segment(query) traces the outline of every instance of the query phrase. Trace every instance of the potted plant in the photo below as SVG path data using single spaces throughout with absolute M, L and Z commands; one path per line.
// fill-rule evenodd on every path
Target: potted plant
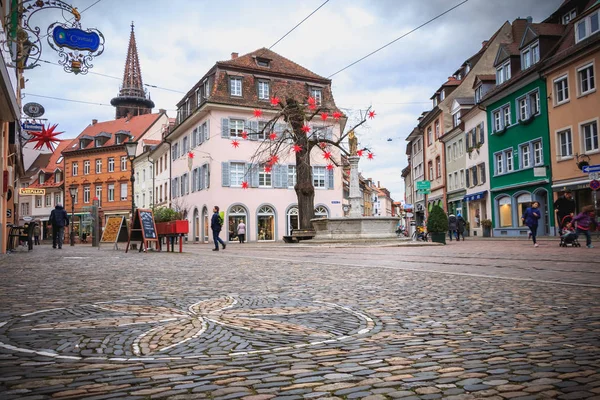
M 481 221 L 481 225 L 483 228 L 483 237 L 491 237 L 491 233 L 492 221 L 488 219 L 484 219 L 482 220 Z
M 433 242 L 441 243 L 446 244 L 445 238 L 448 230 L 448 218 L 446 214 L 443 209 L 439 206 L 433 206 L 429 214 L 427 221 L 427 230 L 430 235 Z
M 172 234 L 187 234 L 189 231 L 189 222 L 183 218 L 183 213 L 172 208 L 168 207 L 156 207 L 153 212 L 157 230 L 157 234 L 161 235 Z

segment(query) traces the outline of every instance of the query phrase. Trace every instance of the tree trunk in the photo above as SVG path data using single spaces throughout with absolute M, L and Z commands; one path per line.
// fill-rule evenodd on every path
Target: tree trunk
M 292 99 L 287 99 L 288 109 L 286 117 L 293 130 L 295 138 L 295 143 L 301 147 L 301 151 L 296 153 L 296 182 L 295 189 L 298 201 L 299 219 L 299 229 L 313 230 L 311 219 L 314 218 L 314 196 L 315 192 L 312 180 L 312 173 L 310 159 L 311 146 L 308 139 L 308 134 L 302 131 L 305 121 L 304 111 L 299 103 Z

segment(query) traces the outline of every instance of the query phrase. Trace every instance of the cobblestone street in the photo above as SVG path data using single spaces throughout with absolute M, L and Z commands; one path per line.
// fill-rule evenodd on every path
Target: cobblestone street
M 185 245 L 183 254 L 125 252 L 81 246 L 53 250 L 48 244 L 0 258 L 0 399 L 90 398 L 243 399 L 247 400 L 336 398 L 343 399 L 537 399 L 550 398 L 567 399 L 600 398 L 600 248 L 559 248 L 557 240 L 543 240 L 537 249 L 528 242 L 516 240 L 468 240 L 431 247 L 336 245 L 230 244 L 225 251 L 211 252 L 211 245 Z

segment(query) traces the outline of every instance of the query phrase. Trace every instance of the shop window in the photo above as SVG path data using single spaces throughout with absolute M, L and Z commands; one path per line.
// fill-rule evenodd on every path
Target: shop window
M 275 239 L 275 225 L 274 223 L 275 213 L 272 207 L 268 206 L 262 206 L 259 210 L 257 214 L 258 221 L 257 226 L 257 237 L 259 241 L 267 241 Z
M 518 209 L 519 213 L 518 218 L 519 226 L 524 226 L 524 222 L 522 221 L 521 216 L 525 214 L 525 210 L 531 205 L 531 194 L 527 193 L 526 193 L 519 195 L 517 198 Z
M 512 202 L 510 197 L 506 196 L 498 199 L 499 213 L 499 228 L 512 227 Z

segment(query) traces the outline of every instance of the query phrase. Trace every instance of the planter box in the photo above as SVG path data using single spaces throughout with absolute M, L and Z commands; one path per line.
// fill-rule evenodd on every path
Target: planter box
M 189 233 L 189 222 L 186 220 L 175 220 L 177 221 L 162 222 L 156 223 L 157 234 L 161 235 L 174 234 L 185 234 Z
M 485 227 L 484 225 L 483 230 L 483 237 L 491 237 L 491 227 Z
M 445 245 L 446 243 L 445 237 L 446 239 L 446 233 L 433 233 L 433 232 L 428 235 L 431 237 L 431 241 L 437 243 L 441 243 Z

